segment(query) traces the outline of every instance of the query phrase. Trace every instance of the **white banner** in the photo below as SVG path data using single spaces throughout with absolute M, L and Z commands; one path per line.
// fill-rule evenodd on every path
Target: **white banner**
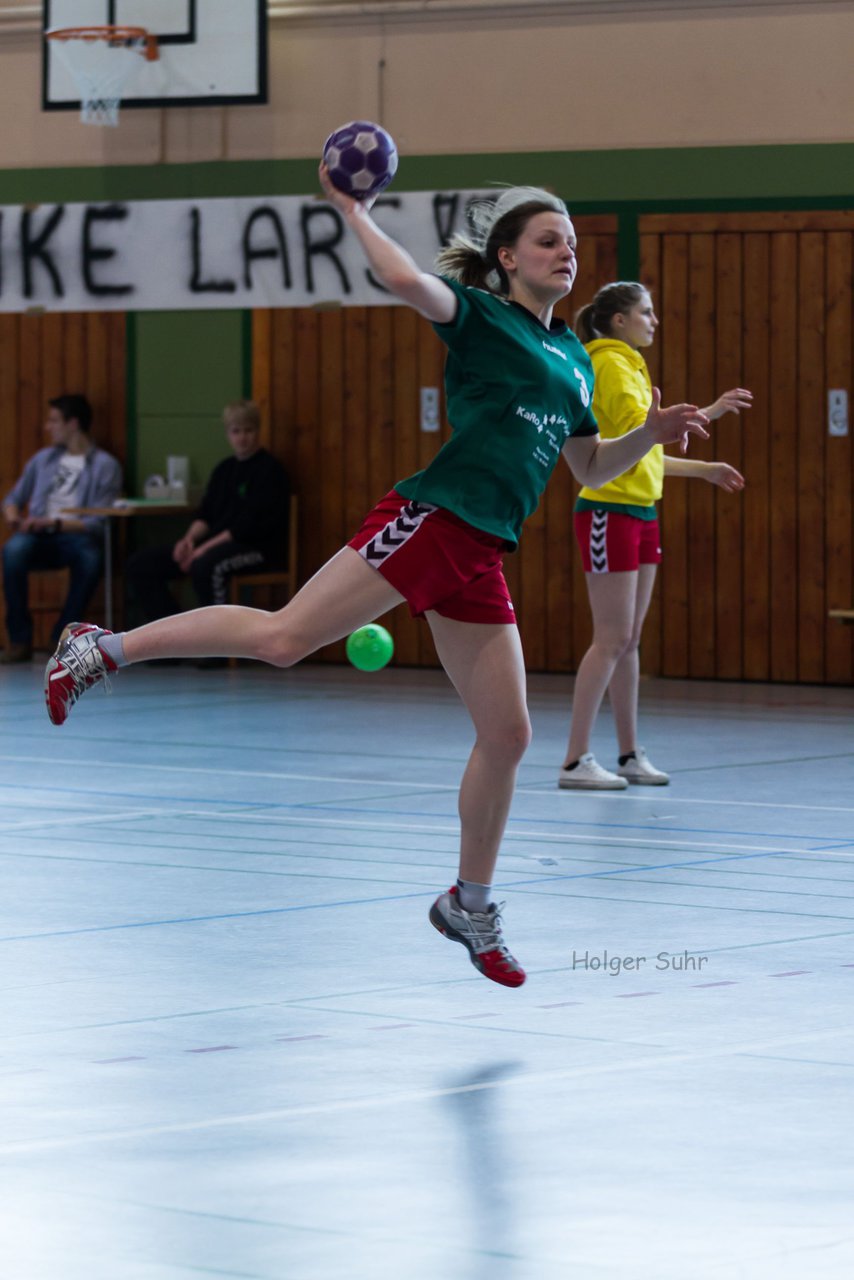
M 358 243 L 337 211 L 330 204 L 308 197 L 233 198 L 0 207 L 0 311 L 69 311 L 291 307 L 322 305 L 388 305 L 393 300 L 372 277 Z M 476 192 L 384 193 L 372 208 L 377 223 L 408 250 L 423 269 L 430 269 L 437 252 L 453 231 L 465 229 L 467 202 Z

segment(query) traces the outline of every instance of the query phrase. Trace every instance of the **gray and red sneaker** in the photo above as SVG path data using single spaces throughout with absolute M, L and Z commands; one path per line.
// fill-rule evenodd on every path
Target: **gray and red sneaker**
M 430 908 L 429 919 L 436 929 L 450 939 L 459 942 L 467 948 L 472 962 L 483 975 L 499 984 L 511 987 L 520 987 L 525 981 L 527 975 L 509 951 L 503 939 L 501 928 L 501 911 L 504 904 L 490 904 L 485 912 L 467 912 L 459 903 L 458 890 L 456 886 L 438 897 Z
M 71 623 L 62 631 L 56 651 L 48 661 L 45 672 L 44 692 L 48 715 L 52 723 L 60 725 L 65 722 L 73 706 L 83 693 L 117 669 L 116 665 L 99 647 L 100 638 L 113 633 L 93 624 Z

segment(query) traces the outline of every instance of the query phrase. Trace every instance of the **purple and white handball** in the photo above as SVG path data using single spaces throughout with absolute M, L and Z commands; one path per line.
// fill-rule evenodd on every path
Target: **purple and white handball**
M 335 130 L 327 139 L 323 148 L 323 160 L 329 170 L 330 179 L 335 187 L 356 199 L 362 200 L 380 193 L 392 181 L 398 166 L 398 153 L 393 139 L 380 125 L 366 121 L 353 121 Z

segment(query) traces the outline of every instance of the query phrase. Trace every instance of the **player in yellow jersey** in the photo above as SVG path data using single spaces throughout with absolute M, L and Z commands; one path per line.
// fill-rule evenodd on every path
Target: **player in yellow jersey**
M 743 476 L 729 464 L 669 456 L 657 445 L 623 474 L 599 488 L 581 487 L 575 510 L 575 531 L 581 550 L 594 625 L 593 641 L 580 664 L 575 684 L 571 729 L 566 761 L 558 776 L 559 787 L 571 790 L 618 790 L 634 784 L 666 785 L 669 775 L 655 768 L 637 740 L 639 641 L 661 557 L 656 501 L 661 497 L 664 475 L 704 479 L 731 493 L 744 488 Z M 643 423 L 653 399 L 651 381 L 641 349 L 652 344 L 658 323 L 650 294 L 640 283 L 618 282 L 604 286 L 576 317 L 575 327 L 591 358 L 595 375 L 593 409 L 602 439 L 618 438 Z M 601 766 L 590 751 L 590 738 L 606 689 L 609 693 L 618 741 L 618 765 L 614 772 Z M 702 412 L 710 419 L 751 407 L 752 393 L 740 387 L 725 392 Z

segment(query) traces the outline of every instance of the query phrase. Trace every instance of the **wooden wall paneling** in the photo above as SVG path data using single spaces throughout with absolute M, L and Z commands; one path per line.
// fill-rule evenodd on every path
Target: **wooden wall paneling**
M 359 307 L 345 309 L 343 385 L 344 425 L 343 455 L 344 459 L 344 484 L 343 505 L 347 540 L 355 534 L 368 511 L 380 495 L 369 491 L 369 459 L 367 450 L 369 379 L 369 363 L 367 321 L 367 308 Z
M 662 507 L 662 532 L 663 562 L 660 570 L 662 622 L 662 675 L 685 677 L 689 673 L 688 621 L 689 566 L 687 540 L 687 496 L 685 484 L 669 485 Z M 660 307 L 662 355 L 662 391 L 664 404 L 688 401 L 688 237 L 682 233 L 664 237 L 662 257 L 662 277 Z
M 825 595 L 825 542 L 824 491 L 826 428 L 825 355 L 825 232 L 813 231 L 799 235 L 797 298 L 797 431 L 795 439 L 797 486 L 797 679 L 806 682 L 822 682 L 824 678 L 824 640 L 827 618 Z
M 797 677 L 798 548 L 797 543 L 797 465 L 795 451 L 797 424 L 797 273 L 798 239 L 796 232 L 779 232 L 772 236 L 770 292 L 769 296 L 771 341 L 770 414 L 771 592 L 770 599 L 771 679 L 779 681 L 794 681 Z
M 713 486 L 704 480 L 675 481 L 671 478 L 665 484 L 668 492 L 677 484 L 684 484 L 686 492 L 689 576 L 688 613 L 688 670 L 691 677 L 709 679 L 716 675 L 714 522 L 715 512 Z M 690 402 L 704 407 L 715 399 L 715 236 L 709 232 L 690 236 L 689 248 L 688 361 L 688 393 Z M 716 442 L 692 439 L 687 455 L 706 462 L 716 457 Z M 678 446 L 669 446 L 669 452 L 678 454 Z
M 854 608 L 854 524 L 851 517 L 854 504 L 854 453 L 849 435 L 826 438 L 827 465 L 824 479 L 826 554 L 826 600 L 828 608 Z M 854 233 L 847 231 L 832 231 L 827 234 L 826 270 L 826 384 L 828 389 L 846 389 L 849 397 L 849 414 L 854 413 L 854 316 L 852 312 L 854 293 Z M 826 659 L 826 677 L 830 682 L 850 683 L 854 675 L 854 628 L 827 619 L 825 651 Z
M 109 365 L 110 351 L 107 324 L 108 312 L 84 314 L 81 318 L 83 322 L 82 355 L 83 364 L 80 380 L 76 385 L 83 388 L 93 407 L 93 436 L 98 444 L 116 456 L 124 463 L 124 451 L 119 455 L 115 442 L 116 423 L 111 403 L 109 377 Z
M 20 472 L 18 449 L 18 394 L 19 342 L 19 317 L 14 314 L 0 314 L 0 350 L 2 354 L 0 361 L 0 441 L 0 498 L 4 498 L 16 480 Z
M 16 424 L 18 451 L 18 472 L 22 469 L 24 462 L 35 452 L 46 444 L 44 425 L 47 408 L 44 395 L 42 373 L 42 316 L 22 315 L 19 319 L 19 354 L 18 377 L 19 387 L 17 420 Z
M 320 452 L 320 465 L 317 481 L 320 492 L 319 560 L 323 564 L 342 547 L 348 535 L 345 525 L 344 495 L 345 475 L 343 448 L 345 425 L 342 391 L 344 363 L 344 314 L 342 308 L 320 311 L 318 318 L 319 356 L 319 414 L 317 429 Z
M 271 326 L 269 332 L 262 335 L 271 365 L 267 372 L 264 383 L 269 401 L 268 413 L 271 451 L 282 461 L 288 471 L 293 489 L 301 497 L 304 486 L 298 468 L 297 385 L 297 313 L 291 310 L 271 311 Z M 303 581 L 305 570 L 302 566 L 305 550 L 301 544 L 299 581 Z
M 274 320 L 276 313 L 270 309 L 257 309 L 251 313 L 252 337 L 251 374 L 252 398 L 259 407 L 261 418 L 261 431 L 260 435 L 262 446 L 274 452 L 272 419 L 274 413 L 273 386 L 274 361 L 272 352 Z
M 640 658 L 641 671 L 645 674 L 660 675 L 662 670 L 662 635 L 661 574 L 659 571 L 641 639 Z M 663 237 L 659 234 L 642 233 L 639 237 L 640 282 L 644 284 L 650 293 L 655 311 L 658 316 L 662 308 L 661 288 L 661 254 Z M 657 334 L 656 341 L 644 353 L 653 386 L 661 386 L 661 337 Z M 659 520 L 663 519 L 662 508 L 659 504 Z
M 88 394 L 86 386 L 86 319 L 83 313 L 65 313 L 60 316 L 60 339 L 61 349 L 60 356 L 62 372 L 60 380 L 64 391 L 75 393 L 79 391 Z M 49 321 L 51 317 L 46 315 L 45 320 Z
M 70 318 L 66 313 L 56 312 L 43 315 L 39 326 L 40 332 L 42 361 L 41 365 L 42 403 L 40 422 L 44 422 L 44 417 L 47 411 L 47 400 L 64 393 L 87 393 L 82 381 L 69 380 L 65 360 L 65 346 L 66 330 L 70 328 L 68 322 Z M 42 434 L 39 445 L 47 444 L 47 438 Z
M 304 579 L 310 578 L 323 562 L 323 547 L 321 533 L 321 501 L 320 474 L 323 462 L 319 447 L 319 334 L 318 313 L 310 309 L 298 309 L 295 314 L 293 339 L 294 361 L 294 394 L 291 457 L 300 495 L 301 521 L 303 535 L 301 558 Z
M 395 472 L 395 435 L 393 390 L 394 386 L 392 308 L 373 307 L 368 312 L 369 356 L 368 383 L 369 390 L 366 446 L 369 463 L 370 502 L 375 503 L 399 478 Z
M 743 496 L 744 561 L 743 608 L 744 630 L 743 677 L 748 680 L 761 681 L 770 678 L 770 586 L 771 580 L 770 451 L 771 411 L 770 400 L 771 350 L 769 305 L 771 238 L 770 234 L 750 232 L 743 239 L 744 306 L 743 339 L 745 385 L 753 391 L 754 400 L 743 442 L 743 468 L 747 483 Z
M 719 232 L 730 231 L 743 234 L 785 232 L 854 230 L 854 210 L 843 210 L 779 211 L 753 211 L 697 213 L 689 212 L 680 214 L 670 213 L 644 215 L 642 220 L 644 231 L 675 233 Z
M 90 368 L 100 363 L 106 366 L 107 376 L 106 393 L 107 415 L 109 424 L 108 435 L 110 450 L 126 465 L 128 460 L 127 447 L 128 408 L 127 401 L 127 316 L 120 312 L 101 313 L 90 334 L 88 359 Z
M 394 434 L 393 475 L 388 486 L 413 474 L 419 467 L 419 434 L 418 405 L 419 401 L 418 328 L 420 317 L 409 307 L 393 308 L 393 412 Z M 417 665 L 419 658 L 420 633 L 425 623 L 412 618 L 408 606 L 404 605 L 394 611 L 392 628 L 395 639 L 395 659 L 403 665 Z
M 715 622 L 716 674 L 720 679 L 737 680 L 743 676 L 743 495 L 727 493 L 715 487 Z M 742 289 L 742 237 L 735 232 L 725 232 L 716 237 L 715 377 L 714 395 L 746 383 L 742 365 L 743 294 Z M 713 425 L 714 454 L 716 459 L 726 462 L 743 472 L 743 435 L 753 429 L 752 415 L 750 411 L 740 415 L 727 414 Z

